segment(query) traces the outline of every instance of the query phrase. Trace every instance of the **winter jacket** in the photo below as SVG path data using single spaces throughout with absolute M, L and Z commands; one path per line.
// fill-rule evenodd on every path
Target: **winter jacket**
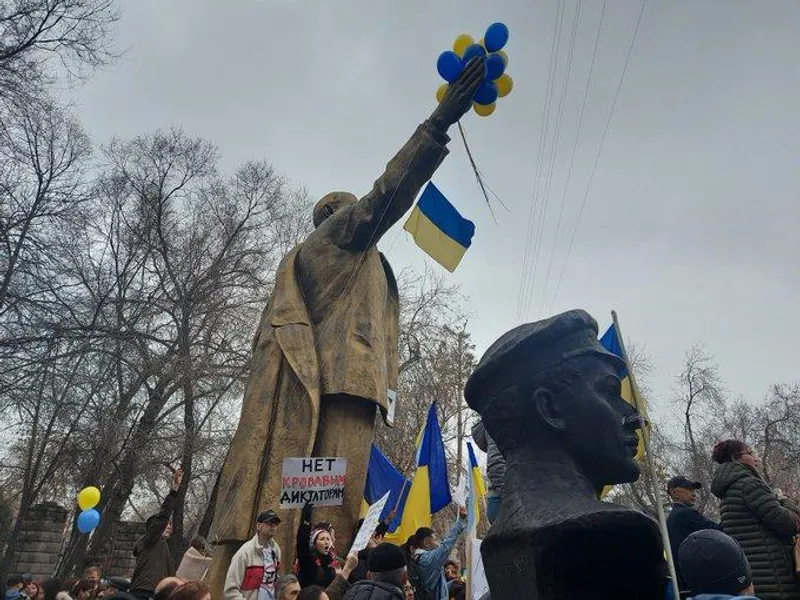
M 343 600 L 404 600 L 404 593 L 400 588 L 385 582 L 376 582 L 369 580 L 362 580 L 353 585 L 345 596 Z
M 264 553 L 265 547 L 260 544 L 257 535 L 243 544 L 233 557 L 230 564 L 225 581 L 224 594 L 225 600 L 257 600 L 260 587 L 265 578 L 264 574 L 265 568 Z M 280 572 L 281 556 L 281 550 L 274 538 L 266 548 L 270 561 L 266 579 L 267 589 L 271 589 L 274 595 L 275 585 Z
M 332 551 L 323 555 L 310 547 L 311 524 L 301 522 L 298 528 L 296 544 L 297 550 L 298 580 L 302 588 L 315 585 L 325 588 L 331 584 L 336 576 L 336 570 L 341 567 Z
M 429 551 L 417 550 L 415 557 L 425 588 L 432 593 L 434 600 L 448 600 L 447 585 L 444 575 L 443 566 L 453 549 L 460 535 L 466 529 L 466 522 L 459 518 L 456 522 L 448 531 L 438 547 Z
M 683 583 L 677 561 L 679 547 L 690 534 L 700 530 L 709 529 L 722 530 L 722 527 L 717 523 L 701 515 L 694 507 L 679 503 L 674 503 L 667 519 L 667 527 L 672 554 L 676 562 L 676 566 L 681 591 L 685 587 Z
M 742 464 L 731 462 L 719 465 L 714 475 L 711 487 L 712 493 L 720 499 L 721 524 L 724 532 L 739 542 L 751 566 L 755 590 L 761 600 L 800 600 L 800 586 L 795 579 L 793 566 L 792 545 L 793 536 L 797 533 L 796 508 L 790 501 L 781 502 L 756 471 Z
M 472 428 L 472 437 L 478 447 L 483 451 L 487 453 L 487 477 L 489 480 L 488 492 L 492 492 L 496 495 L 501 495 L 504 486 L 506 465 L 505 459 L 502 453 L 494 441 L 486 431 L 482 421 L 478 421 Z
M 150 517 L 147 521 L 145 534 L 137 541 L 133 553 L 136 558 L 135 567 L 130 586 L 130 590 L 154 591 L 157 584 L 166 577 L 173 575 L 174 568 L 167 538 L 162 535 L 171 517 L 178 494 L 174 491 L 170 491 L 163 502 L 160 511 L 155 515 Z

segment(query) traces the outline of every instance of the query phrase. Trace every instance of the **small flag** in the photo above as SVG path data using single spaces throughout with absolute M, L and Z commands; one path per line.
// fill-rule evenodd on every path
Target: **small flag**
M 436 187 L 433 183 L 429 181 L 403 228 L 410 233 L 419 247 L 446 269 L 453 272 L 460 262 L 466 251 L 470 247 L 475 230 L 474 224 L 461 216 L 453 206 Z
M 468 522 L 468 530 L 472 536 L 474 536 L 480 519 L 480 503 L 486 493 L 485 483 L 479 468 L 472 444 L 469 441 L 466 443 L 468 452 L 467 457 L 468 480 L 467 488 L 469 492 L 467 500 Z

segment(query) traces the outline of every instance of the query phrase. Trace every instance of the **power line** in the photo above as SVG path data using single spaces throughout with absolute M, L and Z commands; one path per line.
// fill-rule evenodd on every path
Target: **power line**
M 629 64 L 633 49 L 635 45 L 643 16 L 647 4 L 647 0 L 643 0 L 637 20 L 635 29 L 627 54 L 623 69 L 619 79 L 609 115 L 607 119 L 598 150 L 587 185 L 582 201 L 577 220 L 571 236 L 570 242 L 557 282 L 551 305 L 555 303 L 566 267 L 574 246 L 576 236 L 596 172 L 608 133 L 613 116 Z
M 538 267 L 541 256 L 541 251 L 544 240 L 544 234 L 547 212 L 549 207 L 554 176 L 556 160 L 560 143 L 565 101 L 570 79 L 574 52 L 575 42 L 580 21 L 583 0 L 577 0 L 570 38 L 570 43 L 565 66 L 563 83 L 560 94 L 558 111 L 556 119 L 556 126 L 549 158 L 549 165 L 545 188 L 542 218 L 539 224 L 539 229 L 534 257 L 535 263 L 533 273 L 532 291 L 526 312 L 530 311 L 535 302 L 535 282 L 539 271 Z M 542 295 L 543 299 L 546 291 L 543 286 Z
M 586 107 L 593 76 L 594 69 L 606 11 L 607 4 L 606 0 L 604 0 L 601 11 L 590 64 L 586 87 L 584 91 L 577 129 L 572 151 L 566 180 L 564 190 L 561 201 L 561 205 L 546 275 L 542 297 L 542 309 L 546 310 L 545 303 L 546 292 L 549 281 L 554 260 L 556 247 L 562 224 L 565 204 L 572 176 L 575 159 L 581 135 Z
M 539 197 L 538 192 L 540 173 L 542 169 L 546 143 L 547 134 L 549 127 L 549 115 L 558 54 L 560 43 L 560 32 L 563 25 L 563 0 L 559 0 L 555 18 L 551 45 L 549 65 L 545 96 L 540 123 L 540 130 L 539 149 L 532 193 L 531 210 L 529 215 L 528 228 L 526 236 L 526 245 L 523 254 L 523 260 L 522 273 L 517 311 L 519 320 L 524 318 L 526 300 L 530 278 L 530 254 L 533 242 L 533 234 Z

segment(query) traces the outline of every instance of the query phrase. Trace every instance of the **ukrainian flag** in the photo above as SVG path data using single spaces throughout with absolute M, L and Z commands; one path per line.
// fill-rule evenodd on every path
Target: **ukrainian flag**
M 365 516 L 369 506 L 380 499 L 388 491 L 390 494 L 380 520 L 385 520 L 389 513 L 396 509 L 397 513 L 392 522 L 387 525 L 390 532 L 395 531 L 399 525 L 399 515 L 402 515 L 403 509 L 409 490 L 409 483 L 380 450 L 376 445 L 372 444 L 367 471 L 361 517 Z
M 433 183 L 429 181 L 403 228 L 410 233 L 419 247 L 446 269 L 453 272 L 470 246 L 475 230 L 474 224 L 461 216 L 453 206 L 436 187 Z
M 400 525 L 393 533 L 386 536 L 387 541 L 397 544 L 402 544 L 421 527 L 431 527 L 431 515 L 450 505 L 452 501 L 448 479 L 445 451 L 434 402 L 429 408 L 424 429 L 417 449 L 416 460 L 416 467 L 400 519 Z
M 607 350 L 624 361 L 624 366 L 621 370 L 618 375 L 621 381 L 621 397 L 628 403 L 635 408 L 641 417 L 645 419 L 646 426 L 649 432 L 650 424 L 644 401 L 634 393 L 631 381 L 631 369 L 625 360 L 622 343 L 616 326 L 612 324 L 603 336 L 599 340 L 602 346 Z M 637 430 L 636 434 L 638 439 L 637 451 L 635 456 L 636 460 L 640 460 L 644 457 L 645 451 L 645 447 L 643 434 L 641 430 Z M 611 489 L 612 486 L 606 486 L 601 492 L 600 497 L 604 498 Z
M 469 535 L 474 535 L 480 520 L 480 503 L 486 492 L 485 484 L 479 468 L 472 444 L 468 440 L 467 445 L 467 468 L 468 478 L 467 519 Z
M 642 399 L 635 397 L 631 383 L 630 366 L 626 363 L 618 375 L 621 381 L 621 397 L 629 404 L 634 407 L 642 418 L 644 418 L 648 428 L 650 427 L 645 405 Z M 624 354 L 622 350 L 622 344 L 616 328 L 613 323 L 599 341 L 604 348 L 624 361 Z M 637 430 L 638 444 L 637 448 L 636 459 L 639 460 L 644 457 L 645 448 L 643 436 L 641 430 Z

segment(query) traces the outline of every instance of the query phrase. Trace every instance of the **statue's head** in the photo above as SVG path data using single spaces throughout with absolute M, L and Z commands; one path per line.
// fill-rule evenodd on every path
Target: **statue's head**
M 487 430 L 503 452 L 527 448 L 533 461 L 538 452 L 557 447 L 569 454 L 579 469 L 598 489 L 606 484 L 636 481 L 640 470 L 634 458 L 637 443 L 636 432 L 640 422 L 635 409 L 620 397 L 620 374 L 624 369 L 624 362 L 603 348 L 598 339 L 597 323 L 586 311 L 574 310 L 542 321 L 522 325 L 501 336 L 487 351 L 465 385 L 465 397 L 469 405 L 481 415 Z
M 356 203 L 358 199 L 352 193 L 346 192 L 332 192 L 327 194 L 317 202 L 313 210 L 313 219 L 314 227 L 316 228 L 336 211 L 343 207 Z

